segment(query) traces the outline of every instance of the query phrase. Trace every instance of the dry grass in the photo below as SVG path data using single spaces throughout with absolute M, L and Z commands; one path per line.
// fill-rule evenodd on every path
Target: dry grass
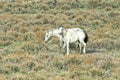
M 120 6 L 120 1 L 118 0 L 65 0 L 57 0 L 56 4 L 53 0 L 38 0 L 34 1 L 30 0 L 29 1 L 23 0 L 11 0 L 10 2 L 4 1 L 0 1 L 0 80 L 120 80 L 120 68 L 119 70 L 120 62 L 120 49 L 119 51 L 120 43 L 120 34 L 119 36 L 120 31 L 119 24 L 120 18 L 119 14 Z M 76 49 L 75 44 L 71 44 L 71 52 L 69 56 L 66 56 L 66 49 L 59 47 L 58 40 L 56 37 L 52 37 L 52 38 L 48 43 L 44 43 L 44 35 L 46 31 L 50 29 L 59 27 L 60 26 L 64 26 L 67 28 L 72 28 L 76 27 L 84 29 L 88 33 L 89 39 L 87 46 L 87 54 L 79 54 L 78 49 Z

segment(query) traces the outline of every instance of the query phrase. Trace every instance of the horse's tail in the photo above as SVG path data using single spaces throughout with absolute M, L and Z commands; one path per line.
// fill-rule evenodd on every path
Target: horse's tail
M 84 42 L 87 43 L 88 41 L 88 35 L 84 30 L 85 35 Z

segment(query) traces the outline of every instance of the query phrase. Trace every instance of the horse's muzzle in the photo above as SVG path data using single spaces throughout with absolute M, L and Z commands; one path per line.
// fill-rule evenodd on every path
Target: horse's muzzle
M 46 44 L 48 41 L 45 41 Z

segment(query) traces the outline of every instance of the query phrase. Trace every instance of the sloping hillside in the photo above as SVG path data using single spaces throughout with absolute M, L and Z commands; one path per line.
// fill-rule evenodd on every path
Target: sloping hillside
M 120 33 L 120 1 L 118 0 L 1 0 L 0 3 L 0 80 L 120 80 L 120 67 L 119 69 L 120 63 Z M 60 26 L 64 26 L 67 28 L 72 28 L 77 27 L 83 29 L 87 32 L 89 37 L 89 41 L 87 45 L 87 54 L 79 54 L 78 50 L 75 44 L 71 44 L 70 49 L 71 52 L 69 56 L 66 56 L 66 50 L 65 50 L 59 46 L 59 42 L 57 38 L 53 37 L 48 43 L 44 43 L 44 35 L 45 31 L 50 29 L 59 27 Z

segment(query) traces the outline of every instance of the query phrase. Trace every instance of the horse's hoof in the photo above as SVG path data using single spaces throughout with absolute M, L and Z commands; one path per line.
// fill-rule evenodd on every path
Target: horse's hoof
M 69 55 L 68 53 L 67 56 Z

